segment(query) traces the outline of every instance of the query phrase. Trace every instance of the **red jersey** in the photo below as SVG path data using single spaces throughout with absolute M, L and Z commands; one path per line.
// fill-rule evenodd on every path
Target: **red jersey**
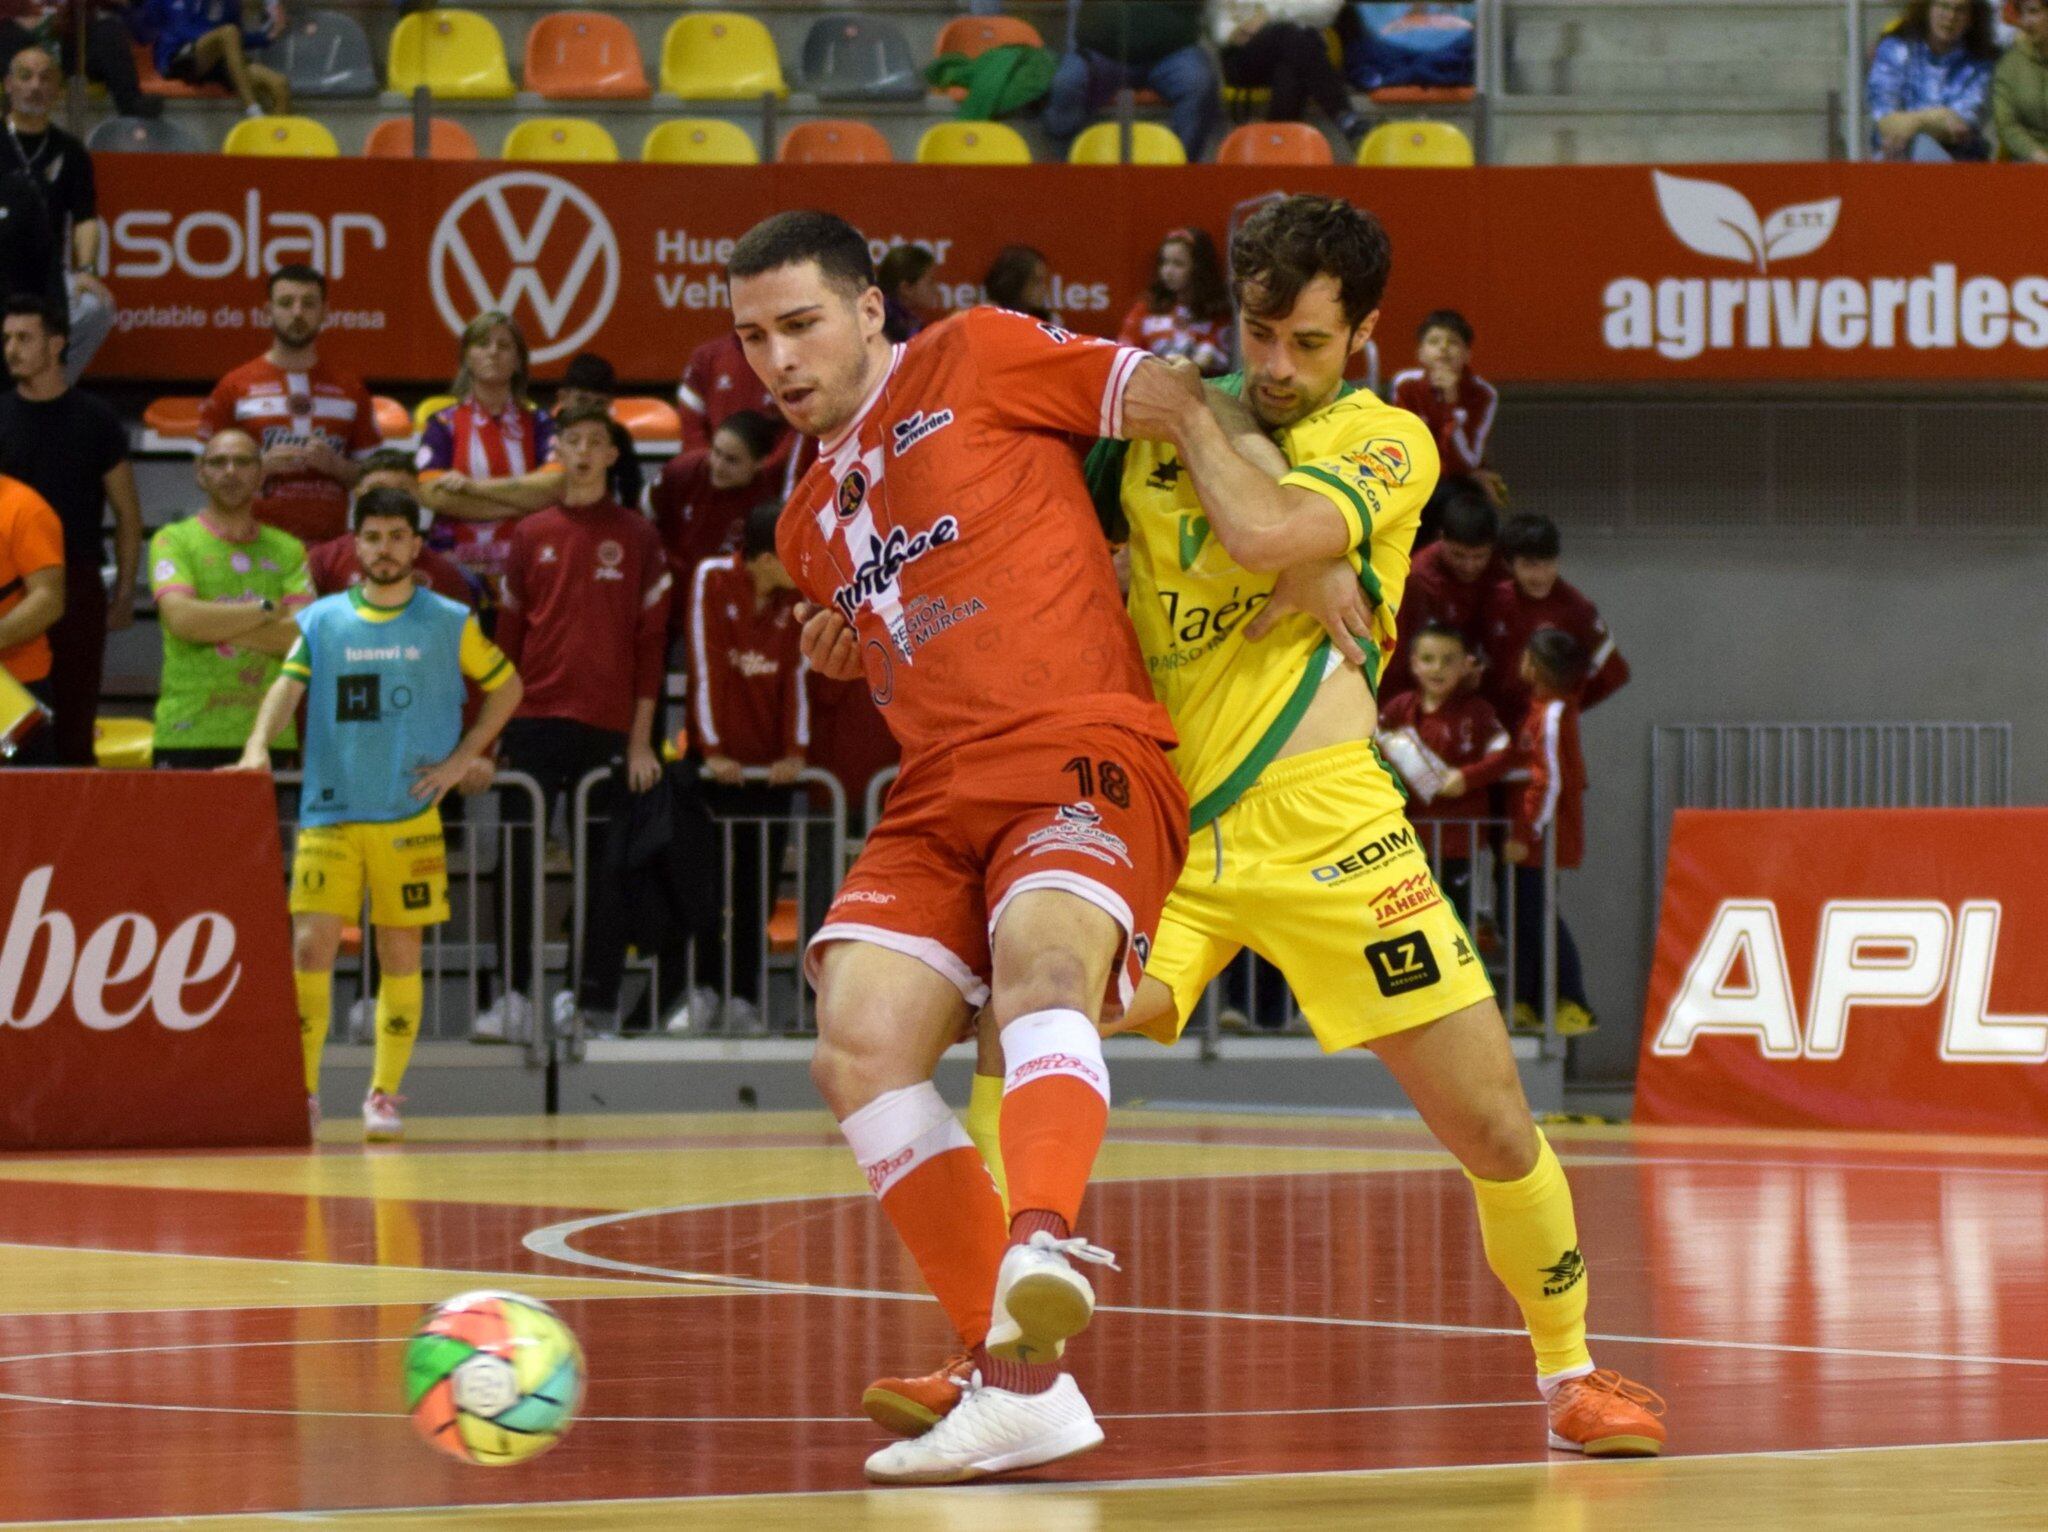
M 1381 684 L 1380 695 L 1384 698 L 1415 689 L 1416 684 L 1409 662 L 1409 645 L 1430 621 L 1442 622 L 1465 635 L 1474 655 L 1484 654 L 1482 614 L 1486 599 L 1494 584 L 1509 577 L 1508 567 L 1497 551 L 1477 581 L 1461 581 L 1452 574 L 1442 558 L 1440 541 L 1415 552 L 1397 616 L 1397 650 Z
M 1556 861 L 1559 868 L 1579 867 L 1584 853 L 1583 796 L 1588 782 L 1580 744 L 1579 705 L 1574 701 L 1538 693 L 1533 700 L 1516 738 L 1515 765 L 1527 771 L 1527 779 L 1511 797 L 1511 841 L 1528 848 L 1530 865 L 1540 864 L 1543 833 L 1554 823 L 1556 828 Z
M 794 618 L 795 597 L 787 591 L 774 593 L 765 604 L 758 604 L 753 579 L 739 555 L 731 554 L 702 560 L 694 572 L 687 607 L 691 663 L 691 727 L 699 754 L 728 757 L 744 766 L 766 766 L 787 757 L 806 756 L 810 745 L 810 701 L 800 649 L 801 628 Z
M 1489 818 L 1488 790 L 1512 765 L 1512 740 L 1488 702 L 1473 693 L 1455 693 L 1433 712 L 1424 710 L 1420 692 L 1409 692 L 1387 702 L 1380 712 L 1380 729 L 1413 728 L 1423 744 L 1447 765 L 1458 769 L 1465 779 L 1465 792 L 1457 797 L 1438 797 L 1426 803 L 1411 795 L 1406 816 L 1416 828 L 1423 850 L 1432 860 L 1470 857 L 1472 853 L 1472 830 L 1461 822 Z
M 964 311 L 892 348 L 883 378 L 852 420 L 829 441 L 784 508 L 777 538 L 782 561 L 809 601 L 834 606 L 857 630 L 870 689 L 911 764 L 927 753 L 1038 724 L 1120 726 L 1171 745 L 1172 724 L 1153 694 L 1070 438 L 1121 435 L 1123 391 L 1146 354 L 992 307 Z
M 308 571 L 317 594 L 325 596 L 362 583 L 363 576 L 353 534 L 344 534 L 308 548 L 306 556 Z M 422 548 L 415 564 L 416 583 L 473 609 L 478 601 L 478 591 L 454 562 L 432 548 Z
M 1575 700 L 1580 708 L 1590 708 L 1626 684 L 1631 671 L 1594 604 L 1565 580 L 1559 578 L 1548 595 L 1539 601 L 1525 597 L 1511 578 L 1495 583 L 1482 610 L 1482 637 L 1487 663 L 1485 689 L 1505 723 L 1518 728 L 1531 696 L 1519 673 L 1520 659 L 1530 637 L 1540 628 L 1555 627 L 1577 640 L 1585 661 L 1586 680 Z
M 812 764 L 834 775 L 845 793 L 849 821 L 857 824 L 862 816 L 868 787 L 875 775 L 900 763 L 900 749 L 862 679 L 844 683 L 807 670 L 812 726 L 812 742 L 807 758 Z
M 304 370 L 285 370 L 261 356 L 224 376 L 200 407 L 198 436 L 202 444 L 218 431 L 234 425 L 249 432 L 263 450 L 323 438 L 344 457 L 360 457 L 382 445 L 371 398 L 359 379 L 321 363 Z M 310 545 L 346 532 L 349 488 L 322 473 L 267 474 L 253 509 L 258 520 L 282 529 Z
M 509 538 L 503 607 L 496 634 L 498 644 L 520 672 L 526 690 L 517 716 L 568 718 L 620 734 L 630 730 L 636 701 L 661 694 L 672 582 L 658 536 L 642 515 L 607 500 L 580 507 L 556 506 L 518 520 Z
M 1469 369 L 1461 375 L 1454 398 L 1443 399 L 1420 368 L 1398 373 L 1393 381 L 1391 403 L 1423 418 L 1437 440 L 1441 463 L 1441 475 L 1445 480 L 1470 476 L 1483 465 L 1487 443 L 1497 407 L 1497 390 Z
M 702 560 L 739 550 L 746 518 L 754 506 L 777 495 L 773 479 L 764 474 L 737 489 L 720 489 L 711 483 L 708 451 L 702 448 L 683 452 L 668 462 L 649 494 L 649 506 L 679 591 L 685 590 Z M 680 629 L 686 617 L 686 602 L 675 602 L 675 625 Z
M 1191 359 L 1206 376 L 1229 372 L 1233 355 L 1234 319 L 1229 315 L 1207 321 L 1196 319 L 1186 305 L 1177 305 L 1166 313 L 1153 312 L 1149 300 L 1141 299 L 1130 309 L 1117 336 L 1118 342 L 1139 348 L 1163 359 Z
M 726 418 L 741 410 L 752 410 L 779 421 L 782 417 L 771 392 L 764 386 L 746 358 L 737 334 L 729 331 L 693 351 L 677 390 L 682 425 L 681 442 L 685 452 L 704 448 Z

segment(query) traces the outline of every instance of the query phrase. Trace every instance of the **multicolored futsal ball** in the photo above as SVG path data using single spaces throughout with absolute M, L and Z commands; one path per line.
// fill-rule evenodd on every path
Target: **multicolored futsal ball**
M 414 1426 L 429 1444 L 465 1462 L 489 1467 L 516 1463 L 543 1453 L 565 1433 L 580 1403 L 585 1379 L 584 1357 L 575 1336 L 551 1308 L 536 1300 L 508 1292 L 478 1291 L 460 1295 L 435 1307 L 409 1341 L 405 1357 L 406 1396 Z

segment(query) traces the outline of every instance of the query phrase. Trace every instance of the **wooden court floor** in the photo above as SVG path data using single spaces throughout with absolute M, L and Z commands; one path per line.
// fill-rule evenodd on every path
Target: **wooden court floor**
M 937 1364 L 949 1337 L 823 1114 L 416 1120 L 407 1146 L 366 1152 L 349 1124 L 330 1124 L 314 1152 L 0 1157 L 0 1524 L 231 1532 L 260 1527 L 956 1532 L 1408 1528 L 1529 1532 L 2048 1527 L 2048 1143 L 1556 1127 L 1551 1133 L 1573 1178 L 1592 1283 L 1594 1355 L 1666 1394 L 1673 1451 L 1656 1463 L 1597 1463 L 1548 1452 L 1517 1315 L 1485 1269 L 1464 1179 L 1412 1122 L 1139 1110 L 1118 1112 L 1081 1231 L 1122 1256 L 1073 1367 L 1111 1435 L 1097 1453 L 1014 1481 L 946 1490 L 863 1490 L 860 1461 L 881 1439 L 856 1408 L 869 1376 Z M 582 1421 L 555 1452 L 515 1469 L 469 1469 L 427 1451 L 400 1413 L 398 1357 L 425 1304 L 487 1284 L 543 1296 L 580 1332 L 593 1372 Z

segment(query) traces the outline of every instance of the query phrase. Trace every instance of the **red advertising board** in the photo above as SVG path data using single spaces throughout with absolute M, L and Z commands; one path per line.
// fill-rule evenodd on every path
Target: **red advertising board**
M 0 1150 L 305 1144 L 308 1131 L 276 810 L 269 780 L 249 774 L 0 770 Z
M 1231 167 L 587 166 L 112 155 L 98 159 L 106 275 L 120 303 L 120 329 L 94 365 L 103 376 L 210 380 L 264 349 L 263 273 L 284 261 L 311 260 L 334 280 L 327 354 L 371 379 L 433 381 L 452 376 L 460 324 L 485 308 L 509 309 L 525 328 L 544 376 L 586 346 L 608 354 L 624 377 L 663 381 L 726 322 L 722 264 L 731 242 L 764 215 L 791 207 L 830 207 L 864 228 L 878 252 L 902 241 L 930 246 L 952 306 L 978 301 L 977 282 L 1001 245 L 1028 241 L 1049 255 L 1062 317 L 1076 328 L 1108 334 L 1144 285 L 1155 244 L 1166 229 L 1197 223 L 1222 239 L 1247 204 L 1278 191 L 1338 192 L 1374 209 L 1388 225 L 1396 254 L 1380 332 L 1389 363 L 1406 361 L 1415 324 L 1431 308 L 1457 306 L 1476 324 L 1481 371 L 1506 382 L 2039 379 L 2048 346 L 2048 243 L 2017 209 L 2036 205 L 2038 173 L 2028 166 L 1736 165 L 1670 171 L 1634 166 L 1412 170 Z
M 1668 1124 L 1794 1126 L 1995 1134 L 2039 1134 L 2048 1126 L 2048 902 L 2039 871 L 2048 861 L 2048 809 L 2046 810 L 1682 811 L 1675 815 L 1637 1079 L 1637 1120 Z

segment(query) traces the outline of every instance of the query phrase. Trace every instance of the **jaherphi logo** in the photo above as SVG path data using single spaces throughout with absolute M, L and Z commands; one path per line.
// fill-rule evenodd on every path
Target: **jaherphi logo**
M 1545 1297 L 1556 1297 L 1568 1292 L 1585 1279 L 1586 1266 L 1578 1248 L 1574 1247 L 1566 1251 L 1555 1264 L 1539 1269 L 1544 1280 L 1543 1293 Z
M 843 524 L 852 521 L 858 514 L 864 502 L 868 486 L 866 474 L 861 468 L 855 467 L 839 481 L 836 497 L 836 512 L 838 520 Z
M 1384 928 L 1443 903 L 1432 875 L 1425 869 L 1375 893 L 1370 900 L 1375 920 Z
M 474 184 L 451 203 L 436 226 L 429 254 L 429 281 L 438 311 L 452 333 L 458 333 L 479 312 L 496 309 L 523 320 L 539 339 L 530 360 L 539 364 L 570 354 L 596 334 L 618 299 L 621 264 L 617 238 L 610 222 L 593 198 L 570 182 L 542 171 L 504 171 Z

